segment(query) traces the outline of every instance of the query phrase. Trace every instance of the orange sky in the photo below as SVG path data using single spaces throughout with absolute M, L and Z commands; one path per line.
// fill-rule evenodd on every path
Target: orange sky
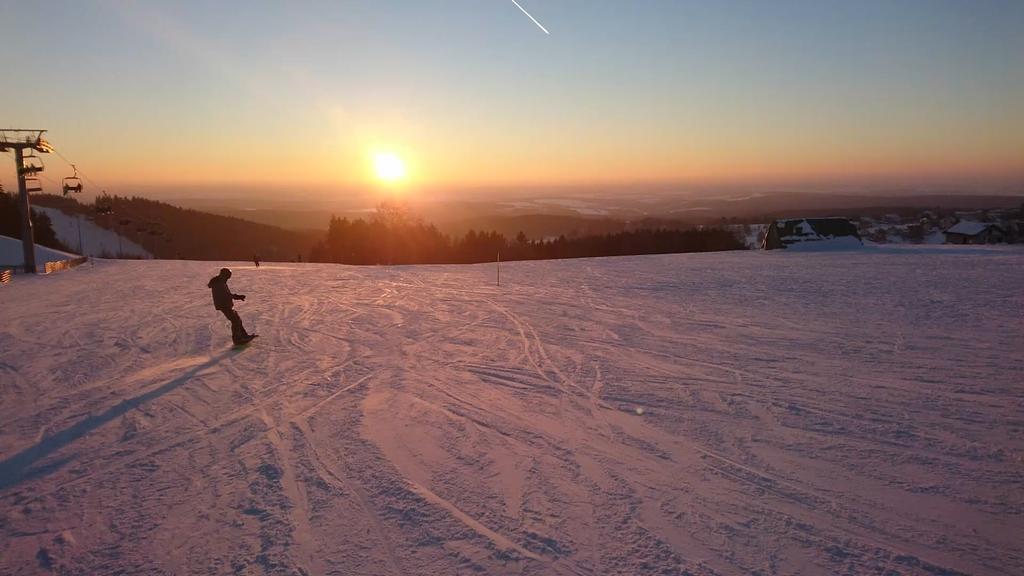
M 966 9 L 957 2 L 833 4 L 786 2 L 770 7 L 725 2 L 709 6 L 669 2 L 631 3 L 554 3 L 535 10 L 553 33 L 545 36 L 513 7 L 455 0 L 441 9 L 410 3 L 357 2 L 296 10 L 283 5 L 242 11 L 198 4 L 11 5 L 2 9 L 0 27 L 13 48 L 0 55 L 10 85 L 34 87 L 33 98 L 2 91 L 0 105 L 10 123 L 50 129 L 49 139 L 99 185 L 116 191 L 137 186 L 207 185 L 255 183 L 292 188 L 381 188 L 371 169 L 374 152 L 389 151 L 404 159 L 409 174 L 403 189 L 494 186 L 599 185 L 676 182 L 682 186 L 860 182 L 928 186 L 960 181 L 981 191 L 990 186 L 1019 187 L 1024 177 L 1024 77 L 1009 55 L 1024 53 L 1019 27 L 1023 4 Z M 48 161 L 50 186 L 71 169 L 61 160 Z M 0 163 L 0 182 L 13 189 L 13 162 Z M 30 48 L 44 36 L 48 50 Z

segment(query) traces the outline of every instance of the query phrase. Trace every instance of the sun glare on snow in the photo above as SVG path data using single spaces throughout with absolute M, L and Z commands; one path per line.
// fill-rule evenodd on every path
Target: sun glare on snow
M 385 182 L 397 182 L 405 179 L 407 175 L 406 166 L 402 159 L 393 153 L 388 152 L 375 154 L 373 158 L 374 170 L 377 178 Z

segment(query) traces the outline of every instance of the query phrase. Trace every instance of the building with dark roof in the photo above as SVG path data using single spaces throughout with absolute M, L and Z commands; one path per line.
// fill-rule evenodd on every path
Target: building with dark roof
M 797 219 L 775 220 L 769 224 L 762 242 L 761 247 L 768 250 L 783 248 L 808 242 L 830 241 L 838 239 L 855 240 L 856 245 L 862 243 L 861 238 L 854 223 L 846 218 L 803 218 Z

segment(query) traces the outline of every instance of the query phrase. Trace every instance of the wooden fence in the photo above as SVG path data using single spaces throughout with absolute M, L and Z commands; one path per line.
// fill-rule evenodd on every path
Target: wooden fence
M 49 274 L 49 273 L 67 270 L 84 263 L 88 261 L 88 257 L 83 256 L 81 257 L 73 258 L 65 260 L 45 263 L 45 273 Z
M 89 257 L 83 256 L 59 261 L 45 262 L 43 272 L 46 274 L 67 270 L 87 262 Z M 12 279 L 13 274 L 17 274 L 22 273 L 21 266 L 0 266 L 0 284 L 4 284 L 9 283 Z

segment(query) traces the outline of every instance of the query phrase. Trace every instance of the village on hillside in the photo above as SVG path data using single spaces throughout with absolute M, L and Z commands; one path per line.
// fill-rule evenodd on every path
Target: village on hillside
M 895 242 L 914 243 L 985 244 L 1002 243 L 1024 243 L 1024 205 L 1016 209 L 1002 209 L 959 211 L 925 210 L 915 215 L 888 214 L 879 218 L 865 217 L 858 220 L 858 230 L 864 239 L 877 243 L 891 243 Z
M 827 241 L 836 246 L 853 247 L 865 244 L 952 244 L 961 245 L 1016 244 L 1024 243 L 1024 205 L 1017 209 L 951 210 L 938 209 L 917 211 L 903 210 L 852 217 L 794 217 L 771 220 L 764 224 L 729 225 L 731 229 L 743 238 L 749 249 L 777 249 L 810 242 Z

